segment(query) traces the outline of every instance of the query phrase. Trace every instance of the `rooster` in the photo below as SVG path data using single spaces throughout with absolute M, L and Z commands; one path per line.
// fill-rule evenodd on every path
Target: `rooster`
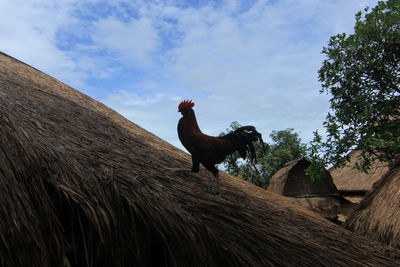
M 249 151 L 250 155 L 250 160 L 255 163 L 256 159 L 256 154 L 253 142 L 259 141 L 262 145 L 264 150 L 264 143 L 262 139 L 262 135 L 252 126 L 247 126 L 241 127 L 225 135 L 217 137 L 209 136 L 202 133 L 198 125 L 193 108 L 195 104 L 190 100 L 185 100 L 180 103 L 178 107 L 178 112 L 182 113 L 182 117 L 179 121 L 177 129 L 179 138 L 183 146 L 188 150 L 192 157 L 192 172 L 198 172 L 200 163 L 217 178 L 219 172 L 215 165 L 224 161 L 228 155 L 238 151 L 241 157 L 245 159 Z

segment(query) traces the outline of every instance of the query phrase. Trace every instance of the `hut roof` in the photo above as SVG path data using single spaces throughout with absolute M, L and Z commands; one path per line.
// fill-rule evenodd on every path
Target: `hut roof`
M 388 171 L 388 167 L 386 163 L 378 162 L 374 163 L 370 170 L 368 174 L 354 168 L 355 164 L 360 156 L 362 151 L 356 150 L 349 153 L 350 161 L 344 167 L 340 168 L 334 168 L 334 167 L 329 170 L 332 176 L 333 180 L 339 191 L 346 192 L 356 191 L 365 192 L 372 189 L 372 185 L 377 181 Z
M 357 233 L 382 242 L 395 247 L 400 248 L 400 209 L 399 205 L 400 193 L 400 157 L 398 157 L 392 164 L 390 169 L 374 186 L 373 190 L 369 192 L 362 201 L 360 206 L 346 222 L 346 227 Z
M 170 171 L 167 167 L 190 167 L 190 157 L 101 104 L 43 73 L 4 54 L 0 54 L 0 266 L 223 266 L 319 265 L 352 265 L 367 264 L 387 266 L 399 264 L 399 251 L 372 243 L 328 222 L 282 197 L 265 191 L 240 179 L 224 174 L 218 179 L 203 171 L 197 174 Z
M 310 178 L 306 176 L 305 171 L 310 164 L 310 162 L 306 157 L 301 159 L 287 163 L 286 166 L 277 171 L 271 178 L 269 186 L 266 190 L 285 196 L 295 198 L 293 201 L 308 209 L 316 212 L 329 219 L 336 219 L 339 214 L 347 214 L 352 208 L 351 203 L 342 197 L 333 183 L 332 178 L 327 170 L 324 176 L 318 180 L 313 182 Z
M 307 177 L 305 173 L 305 169 L 311 164 L 307 159 L 303 158 L 298 160 L 291 162 L 286 166 L 277 171 L 270 179 L 270 183 L 267 190 L 284 196 L 294 197 L 313 196 L 325 196 L 338 195 L 338 191 L 335 185 L 333 184 L 331 175 L 327 172 L 326 172 L 324 177 L 314 182 L 311 181 L 309 177 Z

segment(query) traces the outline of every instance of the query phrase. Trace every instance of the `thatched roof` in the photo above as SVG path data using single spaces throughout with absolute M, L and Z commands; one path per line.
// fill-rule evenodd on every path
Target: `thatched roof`
M 374 163 L 370 170 L 369 170 L 368 174 L 357 169 L 354 166 L 361 154 L 361 151 L 355 150 L 349 153 L 350 161 L 344 167 L 340 168 L 332 168 L 329 170 L 333 178 L 333 181 L 337 187 L 339 191 L 344 192 L 358 192 L 363 194 L 367 191 L 372 189 L 372 185 L 382 177 L 384 173 L 388 171 L 387 163 L 378 162 Z
M 190 156 L 175 148 L 99 103 L 56 80 L 4 54 L 0 54 L 0 266 L 223 266 L 334 265 L 343 266 L 368 264 L 384 266 L 400 264 L 398 251 L 372 243 L 330 223 L 280 196 L 267 192 L 244 181 L 222 173 L 218 180 L 204 170 L 197 174 L 171 171 L 165 168 L 190 167 Z
M 373 190 L 369 192 L 361 203 L 360 207 L 346 222 L 346 227 L 357 233 L 382 242 L 395 247 L 400 248 L 400 157 L 394 161 L 391 168 L 374 186 Z
M 267 190 L 274 193 L 285 196 L 295 198 L 295 202 L 328 218 L 335 219 L 338 214 L 346 214 L 352 208 L 349 202 L 340 195 L 336 187 L 333 183 L 331 175 L 326 171 L 324 176 L 314 182 L 304 173 L 310 164 L 310 161 L 305 158 L 303 158 L 289 163 L 284 167 L 277 171 L 271 178 Z
M 316 181 L 312 182 L 310 178 L 306 176 L 305 171 L 310 164 L 308 160 L 304 158 L 293 162 L 284 167 L 279 170 L 271 177 L 269 185 L 267 190 L 281 195 L 293 197 L 312 196 L 324 196 L 339 195 L 338 191 L 336 187 L 332 182 L 332 178 L 328 172 L 325 173 L 325 176 Z

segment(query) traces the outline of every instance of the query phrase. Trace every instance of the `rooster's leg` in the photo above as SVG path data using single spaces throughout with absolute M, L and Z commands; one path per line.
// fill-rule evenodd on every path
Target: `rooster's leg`
M 194 155 L 192 155 L 192 171 L 196 173 L 199 172 L 199 168 L 200 162 L 198 159 L 198 157 Z
M 211 172 L 212 172 L 215 177 L 216 177 L 220 176 L 218 175 L 219 171 L 215 166 L 216 165 L 210 164 L 203 164 L 205 168 Z

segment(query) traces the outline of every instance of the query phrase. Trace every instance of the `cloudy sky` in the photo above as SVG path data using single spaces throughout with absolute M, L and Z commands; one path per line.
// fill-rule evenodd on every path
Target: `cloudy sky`
M 176 124 L 180 117 L 176 107 L 182 99 L 192 99 L 196 104 L 195 109 L 200 127 L 207 134 L 216 135 L 225 130 L 233 120 L 243 125 L 252 124 L 266 137 L 274 130 L 294 128 L 305 143 L 311 140 L 313 131 L 320 129 L 329 107 L 329 96 L 319 94 L 320 86 L 317 73 L 324 58 L 321 51 L 331 36 L 343 32 L 351 33 L 355 22 L 354 14 L 366 6 L 375 6 L 378 0 L 227 0 L 223 1 L 191 0 L 56 0 L 0 0 L 0 50 L 29 64 L 62 81 L 112 108 L 127 118 L 176 146 L 181 148 L 176 131 Z

